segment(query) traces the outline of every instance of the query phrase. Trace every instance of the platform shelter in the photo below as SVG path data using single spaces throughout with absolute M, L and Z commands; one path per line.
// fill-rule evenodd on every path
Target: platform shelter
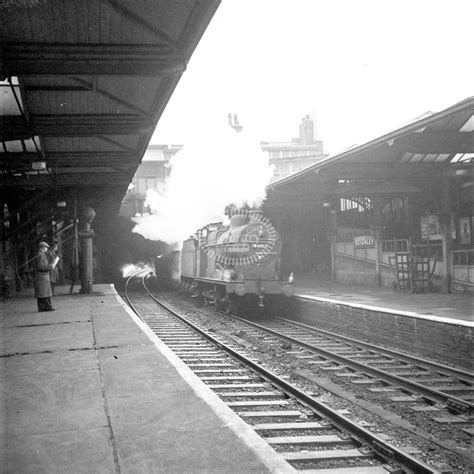
M 474 192 L 474 98 L 468 98 L 440 112 L 429 114 L 398 129 L 328 158 L 269 185 L 264 209 L 282 235 L 283 246 L 282 269 L 284 274 L 325 277 L 336 281 L 394 288 L 399 291 L 420 292 L 474 292 Z
M 134 1 L 110 0 L 77 0 L 73 2 L 58 0 L 19 0 L 0 2 L 0 188 L 1 223 L 0 296 L 7 296 L 31 285 L 31 264 L 39 241 L 55 242 L 59 245 L 61 283 L 67 275 L 77 284 L 80 280 L 82 293 L 93 292 L 93 283 L 112 281 L 106 269 L 114 259 L 114 240 L 107 232 L 112 219 L 117 215 L 124 195 L 143 156 L 158 122 L 195 49 L 219 5 L 219 0 Z

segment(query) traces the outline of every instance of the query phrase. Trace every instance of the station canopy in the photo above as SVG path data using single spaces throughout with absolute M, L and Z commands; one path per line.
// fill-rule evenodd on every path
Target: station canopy
M 69 200 L 74 195 L 105 212 L 117 213 L 122 199 L 147 147 L 159 119 L 193 52 L 217 8 L 221 0 L 0 0 L 0 175 L 2 204 L 11 211 L 39 201 L 54 207 L 56 202 Z
M 350 198 L 360 196 L 370 197 L 379 194 L 404 194 L 412 192 L 419 192 L 444 177 L 458 177 L 462 186 L 473 181 L 474 147 L 474 98 L 469 98 L 441 112 L 428 114 L 396 130 L 381 136 L 364 144 L 327 158 L 296 173 L 276 181 L 267 187 L 267 199 L 265 204 L 266 208 L 291 206 L 296 203 L 303 205 L 310 205 L 339 197 Z

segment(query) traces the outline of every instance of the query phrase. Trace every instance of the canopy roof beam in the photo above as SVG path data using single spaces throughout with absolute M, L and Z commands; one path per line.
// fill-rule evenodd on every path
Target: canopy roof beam
M 115 152 L 86 151 L 82 152 L 50 152 L 45 155 L 45 159 L 50 167 L 59 166 L 85 166 L 90 167 L 105 166 L 119 166 L 129 164 L 135 166 L 138 161 L 137 155 L 129 152 Z M 19 166 L 31 165 L 32 162 L 37 161 L 41 158 L 37 153 L 31 152 L 9 152 L 5 154 L 0 153 L 1 169 L 13 169 Z M 2 158 L 8 157 L 8 161 Z
M 114 9 L 122 14 L 122 15 L 153 34 L 156 37 L 163 41 L 169 46 L 176 52 L 180 52 L 182 47 L 182 46 L 167 35 L 162 31 L 151 24 L 145 19 L 142 16 L 138 15 L 128 8 L 127 8 L 119 2 L 115 0 L 100 0 L 104 3 L 110 5 Z
M 420 133 L 412 133 L 399 137 L 393 141 L 395 146 L 402 148 L 405 152 L 424 154 L 467 153 L 474 153 L 474 132 L 458 132 L 452 131 L 448 132 L 436 131 L 432 132 L 427 131 Z
M 167 45 L 106 44 L 93 44 L 6 42 L 0 46 L 0 78 L 11 76 L 30 75 L 148 75 L 154 76 L 181 73 L 186 70 L 186 63 L 181 54 L 176 53 Z
M 341 162 L 336 166 L 329 166 L 325 168 L 321 168 L 318 173 L 318 179 L 322 180 L 328 177 L 332 177 L 338 179 L 347 179 L 351 180 L 362 179 L 383 179 L 388 178 L 392 179 L 417 178 L 427 179 L 448 174 L 455 171 L 449 168 L 448 163 L 419 163 L 365 162 L 361 162 L 357 163 L 347 163 Z M 305 182 L 289 182 L 286 186 L 299 186 Z
M 275 190 L 269 195 L 269 199 L 280 198 L 300 200 L 307 198 L 313 199 L 317 197 L 333 195 L 338 197 L 363 196 L 369 196 L 375 194 L 391 194 L 421 192 L 421 188 L 414 184 L 406 184 L 402 182 L 394 181 L 387 181 L 374 180 L 372 181 L 349 183 L 332 183 L 326 182 L 324 183 L 291 188 L 287 187 L 283 190 Z
M 154 126 L 149 120 L 139 116 L 122 114 L 118 115 L 57 115 L 33 116 L 29 122 L 22 117 L 18 116 L 0 116 L 0 141 L 15 140 L 19 140 L 38 135 L 45 136 L 75 136 L 126 135 L 141 134 L 153 131 Z
M 102 173 L 93 174 L 89 173 L 83 173 L 79 174 L 61 175 L 61 186 L 72 186 L 78 188 L 94 186 L 111 186 L 111 182 L 116 186 L 125 185 L 125 190 L 131 180 L 131 176 L 120 173 L 111 173 L 106 175 Z M 28 175 L 18 176 L 14 177 L 10 176 L 0 176 L 0 185 L 20 188 L 51 189 L 51 179 L 48 174 L 30 174 Z

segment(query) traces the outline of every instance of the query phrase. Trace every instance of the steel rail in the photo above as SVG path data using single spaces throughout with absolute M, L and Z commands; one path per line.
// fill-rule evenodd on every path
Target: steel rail
M 369 350 L 374 350 L 421 367 L 441 373 L 448 376 L 453 376 L 454 373 L 457 378 L 467 378 L 466 383 L 472 383 L 474 378 L 474 372 L 454 367 L 449 366 L 425 359 L 396 351 L 345 336 L 334 333 L 299 322 L 280 317 L 275 317 L 276 320 L 281 320 L 287 323 L 317 332 L 345 342 L 358 345 Z
M 469 411 L 474 411 L 474 404 L 462 399 L 431 388 L 416 382 L 401 377 L 373 367 L 368 366 L 362 363 L 321 348 L 287 335 L 235 315 L 231 314 L 230 316 L 244 323 L 281 338 L 287 341 L 298 345 L 323 356 L 334 360 L 346 366 L 354 368 L 360 371 L 377 377 L 381 380 L 392 385 L 396 384 L 407 390 L 421 395 L 427 400 L 433 402 L 440 402 L 460 407 Z M 317 329 L 312 330 L 317 331 Z
M 290 394 L 318 415 L 329 419 L 336 428 L 349 433 L 356 443 L 370 447 L 374 452 L 384 460 L 399 464 L 413 473 L 437 473 L 437 471 L 421 461 L 400 450 L 375 435 L 332 409 L 286 381 L 257 363 L 251 360 L 217 339 L 189 321 L 159 300 L 150 292 L 144 281 L 145 277 L 141 280 L 146 291 L 153 300 L 176 318 L 214 344 L 251 368 L 265 379 L 284 391 Z
M 139 313 L 131 301 L 129 297 L 128 289 L 129 285 L 129 284 L 134 278 L 143 273 L 147 272 L 147 275 L 142 276 L 142 285 L 145 277 L 152 273 L 152 270 L 147 269 L 145 270 L 141 270 L 133 274 L 126 280 L 125 287 L 125 298 L 127 303 L 135 314 L 142 319 Z

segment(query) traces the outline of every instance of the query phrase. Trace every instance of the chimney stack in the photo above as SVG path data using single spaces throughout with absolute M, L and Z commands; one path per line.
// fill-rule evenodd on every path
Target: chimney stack
M 302 120 L 302 122 L 299 127 L 299 137 L 300 145 L 311 145 L 315 143 L 314 136 L 314 125 L 313 121 L 310 117 L 310 115 L 306 115 Z

